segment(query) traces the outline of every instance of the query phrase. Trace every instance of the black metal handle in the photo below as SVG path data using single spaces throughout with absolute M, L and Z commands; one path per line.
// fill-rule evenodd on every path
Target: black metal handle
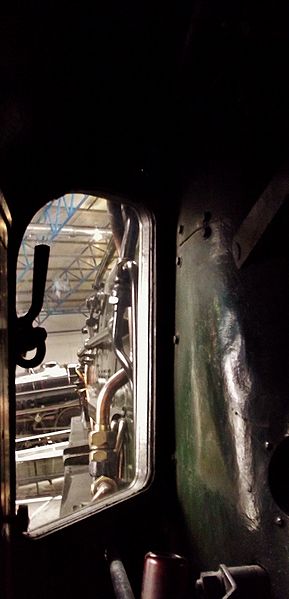
M 44 359 L 46 351 L 45 340 L 47 336 L 46 329 L 39 327 L 33 327 L 33 323 L 39 314 L 42 308 L 44 297 L 45 288 L 48 266 L 50 247 L 46 245 L 42 244 L 35 247 L 34 253 L 33 281 L 31 306 L 25 315 L 17 319 L 17 331 L 16 340 L 17 344 L 16 351 L 16 363 L 23 368 L 33 368 L 40 364 Z M 36 350 L 35 356 L 28 360 L 24 357 L 27 351 Z
M 32 298 L 31 305 L 26 315 L 24 316 L 25 320 L 29 320 L 32 324 L 35 319 L 39 314 L 42 308 L 43 303 L 48 267 L 50 248 L 47 244 L 36 245 L 34 251 L 33 279 L 32 294 Z

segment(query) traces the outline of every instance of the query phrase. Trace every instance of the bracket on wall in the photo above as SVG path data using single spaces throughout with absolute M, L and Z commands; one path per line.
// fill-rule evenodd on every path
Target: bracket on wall
M 273 178 L 262 194 L 252 208 L 241 224 L 233 239 L 233 245 L 232 247 L 234 259 L 237 267 L 240 268 L 247 259 L 259 241 L 269 225 L 283 204 L 289 197 L 289 164 L 285 164 Z
M 202 572 L 199 579 L 196 582 L 196 587 L 197 596 L 201 599 L 269 599 L 270 595 L 270 587 L 268 574 L 263 568 L 257 565 L 253 565 L 237 567 L 228 567 L 221 563 L 218 571 L 214 571 Z

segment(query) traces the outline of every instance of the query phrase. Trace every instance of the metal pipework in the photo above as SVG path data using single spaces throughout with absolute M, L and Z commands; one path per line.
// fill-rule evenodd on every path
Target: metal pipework
M 107 202 L 107 207 L 110 218 L 110 221 L 114 240 L 118 254 L 120 255 L 121 245 L 123 237 L 124 231 L 124 225 L 122 215 L 121 206 L 112 202 L 109 199 Z
M 97 380 L 97 373 L 95 363 L 95 361 L 93 361 L 89 364 L 85 364 L 84 371 L 84 378 L 85 386 L 92 386 L 96 384 Z
M 123 346 L 123 324 L 125 311 L 129 309 L 130 354 L 131 352 L 135 361 L 136 355 L 136 323 L 137 301 L 137 277 L 138 269 L 137 265 L 134 261 L 126 260 L 121 260 L 118 265 L 118 274 L 116 278 L 114 288 L 109 300 L 114 306 L 114 310 L 112 330 L 112 338 L 114 350 L 120 362 L 126 373 L 132 388 L 133 386 L 133 360 L 125 352 Z
M 112 260 L 115 252 L 115 242 L 112 236 L 107 247 L 106 253 L 103 257 L 99 265 L 98 266 L 95 279 L 93 286 L 94 289 L 98 289 L 98 288 L 103 277 L 103 275 L 109 264 Z
M 136 381 L 137 361 L 137 354 L 136 350 L 137 344 L 137 305 L 138 283 L 138 267 L 135 261 L 128 261 L 126 264 L 126 268 L 128 272 L 130 277 L 131 287 L 131 308 L 129 314 L 129 324 L 130 338 L 131 354 L 131 358 L 133 365 L 133 380 Z
M 117 464 L 118 458 L 115 448 L 116 440 L 116 432 L 110 427 L 110 408 L 112 399 L 117 390 L 127 382 L 127 377 L 124 370 L 120 369 L 107 381 L 101 390 L 97 399 L 96 412 L 96 421 L 92 430 L 89 434 L 89 444 L 91 450 L 89 456 L 90 463 L 89 468 L 90 474 L 95 478 L 104 475 L 114 479 L 117 476 L 118 468 Z
M 133 209 L 127 207 L 123 209 L 124 211 L 126 221 L 125 222 L 125 227 L 122 241 L 119 254 L 121 259 L 129 260 L 133 260 L 135 255 L 135 250 L 137 242 L 139 226 L 138 228 L 138 220 L 136 214 Z
M 124 369 L 121 368 L 109 378 L 102 388 L 97 399 L 96 412 L 95 431 L 99 431 L 103 430 L 106 431 L 110 430 L 110 407 L 112 399 L 115 394 L 127 381 L 127 375 Z
M 83 347 L 78 352 L 78 357 L 84 359 L 88 351 L 94 349 L 103 342 L 107 341 L 109 337 L 109 332 L 107 328 L 95 331 L 94 326 L 90 326 L 91 322 L 95 322 L 96 329 L 99 327 L 99 323 L 97 319 L 93 319 L 93 315 L 96 308 L 100 307 L 101 303 L 97 294 L 99 292 L 104 273 L 108 267 L 114 256 L 115 252 L 115 243 L 113 237 L 111 237 L 106 252 L 97 268 L 97 270 L 93 286 L 97 293 L 89 299 L 89 318 L 87 319 L 87 323 L 89 336 L 86 340 Z
M 123 215 L 125 219 L 124 231 L 120 245 L 119 240 L 120 235 L 118 235 L 118 246 L 119 259 L 117 267 L 117 274 L 112 292 L 109 300 L 114 306 L 114 310 L 112 330 L 112 335 L 113 347 L 116 355 L 127 375 L 131 388 L 133 387 L 134 374 L 133 371 L 132 356 L 135 352 L 134 341 L 134 336 L 136 329 L 136 298 L 137 266 L 134 260 L 139 228 L 137 216 L 133 209 L 127 207 L 123 207 Z M 125 352 L 123 346 L 123 329 L 124 313 L 128 308 L 130 347 L 129 357 Z M 116 213 L 116 209 L 111 207 L 112 210 L 120 222 L 120 212 Z M 119 227 L 118 233 L 120 233 Z
M 117 476 L 120 480 L 122 477 L 122 472 L 124 457 L 124 441 L 128 430 L 127 427 L 127 422 L 126 418 L 120 418 L 118 424 L 117 435 L 115 445 L 115 450 L 117 462 Z

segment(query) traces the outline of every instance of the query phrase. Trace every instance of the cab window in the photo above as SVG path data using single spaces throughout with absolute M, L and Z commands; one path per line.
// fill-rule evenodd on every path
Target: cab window
M 152 415 L 152 321 L 152 222 L 147 214 L 128 205 L 92 195 L 76 193 L 66 195 L 47 204 L 35 215 L 25 232 L 19 253 L 17 269 L 17 311 L 19 322 L 29 314 L 36 276 L 33 270 L 35 248 L 49 246 L 49 257 L 43 304 L 33 323 L 33 329 L 47 331 L 45 356 L 39 361 L 29 347 L 24 347 L 16 369 L 16 463 L 17 505 L 27 505 L 29 519 L 28 532 L 37 535 L 90 514 L 100 508 L 135 494 L 146 485 L 151 471 L 149 426 Z

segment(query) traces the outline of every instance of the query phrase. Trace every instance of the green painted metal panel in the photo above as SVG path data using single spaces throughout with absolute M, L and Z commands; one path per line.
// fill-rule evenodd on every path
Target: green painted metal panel
M 281 309 L 288 300 L 288 284 L 277 286 L 286 265 L 280 256 L 270 266 L 258 263 L 251 265 L 240 272 L 236 269 L 232 253 L 233 226 L 229 222 L 215 220 L 209 223 L 210 230 L 206 236 L 204 227 L 185 227 L 193 232 L 181 242 L 178 249 L 176 288 L 176 331 L 180 339 L 175 349 L 175 410 L 176 432 L 176 467 L 178 499 L 186 530 L 191 556 L 196 572 L 215 569 L 221 563 L 231 565 L 261 564 L 270 572 L 274 597 L 281 599 L 289 583 L 289 518 L 275 502 L 268 481 L 268 471 L 272 455 L 270 449 L 277 447 L 289 428 L 289 409 L 286 393 L 287 371 L 277 377 L 275 350 L 284 346 L 286 335 L 282 332 Z

